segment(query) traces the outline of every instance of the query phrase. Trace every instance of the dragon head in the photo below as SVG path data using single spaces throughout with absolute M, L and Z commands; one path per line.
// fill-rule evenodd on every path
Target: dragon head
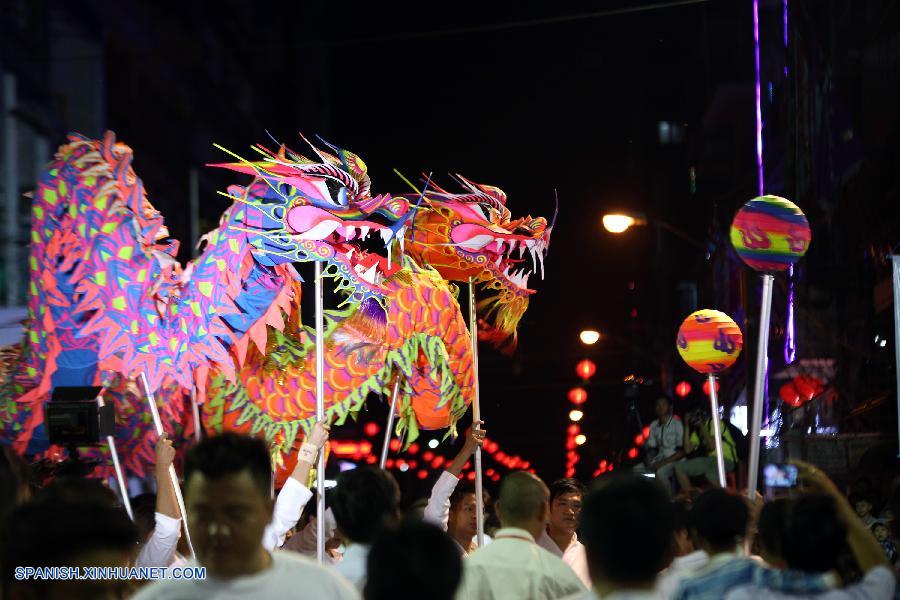
M 456 179 L 465 189 L 465 193 L 453 194 L 430 183 L 415 216 L 413 225 L 406 230 L 406 250 L 418 261 L 434 268 L 446 279 L 459 282 L 468 282 L 471 277 L 489 296 L 479 302 L 479 338 L 492 342 L 503 351 L 510 352 L 516 347 L 517 325 L 528 306 L 529 298 L 536 291 L 528 287 L 529 278 L 538 272 L 543 279 L 544 259 L 548 252 L 552 225 L 543 217 L 513 219 L 506 205 L 506 194 L 497 187 L 475 183 L 457 174 Z M 407 199 L 415 202 L 418 198 L 411 195 Z
M 255 179 L 247 186 L 230 186 L 227 195 L 238 203 L 253 207 L 241 216 L 257 260 L 264 264 L 316 261 L 328 263 L 323 273 L 335 281 L 337 291 L 345 295 L 347 301 L 357 303 L 371 298 L 377 300 L 385 296 L 384 280 L 399 269 L 390 262 L 390 251 L 395 242 L 402 246 L 405 229 L 413 211 L 408 199 L 386 195 L 371 196 L 371 184 L 365 163 L 351 152 L 329 145 L 330 153 L 310 145 L 318 160 L 311 160 L 283 146 L 276 153 L 258 145 L 252 148 L 264 158 L 253 162 L 235 156 L 240 162 L 213 165 L 252 175 Z

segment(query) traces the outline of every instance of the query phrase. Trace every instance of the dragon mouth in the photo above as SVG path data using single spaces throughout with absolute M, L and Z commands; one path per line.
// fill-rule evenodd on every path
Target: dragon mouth
M 538 237 L 514 234 L 472 224 L 461 224 L 452 228 L 450 237 L 453 244 L 460 251 L 468 256 L 487 256 L 487 265 L 497 278 L 507 283 L 509 287 L 520 293 L 530 295 L 536 292 L 528 287 L 528 281 L 531 276 L 539 272 L 542 280 L 544 276 L 544 262 L 549 246 L 549 231 Z
M 372 233 L 377 233 L 386 247 L 395 235 L 394 229 L 373 220 L 343 220 L 330 212 L 314 206 L 300 206 L 289 209 L 287 217 L 288 224 L 299 239 L 318 241 L 342 241 L 346 242 L 357 241 L 361 242 L 367 240 Z M 402 233 L 397 237 L 402 240 Z

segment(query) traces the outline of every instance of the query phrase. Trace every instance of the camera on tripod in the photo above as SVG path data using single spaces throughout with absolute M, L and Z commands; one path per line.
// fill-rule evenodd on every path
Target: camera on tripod
M 106 437 L 114 434 L 115 422 L 115 412 L 113 403 L 104 403 L 100 396 L 103 388 L 98 386 L 75 386 L 67 387 L 61 386 L 54 389 L 50 400 L 45 406 L 45 423 L 50 443 L 69 447 L 98 445 L 105 442 Z

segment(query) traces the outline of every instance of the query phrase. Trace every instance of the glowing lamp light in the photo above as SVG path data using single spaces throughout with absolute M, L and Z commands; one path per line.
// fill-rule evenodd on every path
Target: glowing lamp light
M 630 215 L 618 213 L 603 214 L 602 221 L 603 226 L 608 232 L 617 234 L 625 232 L 626 230 L 635 225 L 639 224 L 638 220 Z
M 474 472 L 470 471 L 467 475 L 467 479 L 470 481 L 474 481 L 476 476 L 476 475 Z
M 577 422 L 581 420 L 585 414 L 581 411 L 576 409 L 577 410 L 574 410 L 570 411 L 569 416 L 570 421 Z
M 375 456 L 374 455 L 370 455 L 365 458 L 367 464 L 375 464 L 377 460 Z
M 418 465 L 418 461 L 414 460 L 410 460 L 412 461 L 408 461 L 408 464 L 411 469 L 416 469 Z
M 600 332 L 595 330 L 582 330 L 579 335 L 581 342 L 586 345 L 592 345 L 599 341 L 600 337 Z
M 423 453 L 422 458 L 425 462 L 429 462 L 434 458 L 434 454 L 429 451 L 427 451 Z
M 596 372 L 597 368 L 595 363 L 589 359 L 584 359 L 576 364 L 576 372 L 578 376 L 585 380 L 590 379 Z
M 426 470 L 422 469 L 417 472 L 417 475 L 418 479 L 423 480 L 427 478 L 428 477 L 428 473 Z
M 427 444 L 429 448 L 434 449 L 439 445 L 439 443 L 437 439 L 430 439 Z
M 386 469 L 390 469 L 394 467 L 394 460 L 389 458 L 385 462 L 385 467 Z
M 420 448 L 418 444 L 416 443 L 412 443 L 407 450 L 409 454 L 416 454 L 418 453 Z
M 631 459 L 633 459 L 637 458 L 638 454 L 638 449 L 636 448 L 631 448 L 628 452 L 627 456 Z
M 389 446 L 390 450 L 395 452 L 400 450 L 401 446 L 401 444 L 400 440 L 396 439 L 392 439 L 389 444 Z
M 710 395 L 710 391 L 709 380 L 705 381 L 702 388 L 704 393 L 708 396 Z M 716 380 L 716 392 L 718 392 L 720 388 L 720 384 L 718 380 Z
M 580 427 L 576 424 L 570 424 L 567 429 L 567 433 L 571 436 L 577 435 L 580 431 Z
M 583 434 L 580 434 L 575 437 L 575 441 L 576 445 L 583 445 L 586 441 L 587 437 Z
M 575 441 L 573 437 L 569 437 L 564 447 L 568 450 L 573 450 L 576 446 Z
M 445 460 L 443 456 L 436 456 L 432 462 L 432 467 L 436 469 L 441 467 L 444 464 Z
M 488 477 L 492 477 L 495 473 L 495 470 L 492 468 L 488 468 L 485 472 L 485 473 Z
M 566 469 L 566 474 L 564 475 L 568 478 L 571 478 L 575 476 L 575 469 L 571 467 Z
M 599 468 L 604 470 L 607 468 L 608 462 L 605 460 L 601 460 L 599 464 Z
M 675 390 L 676 395 L 681 398 L 684 398 L 690 394 L 691 390 L 691 385 L 686 381 L 681 381 L 676 385 Z
M 585 403 L 587 399 L 587 392 L 584 388 L 576 387 L 569 390 L 568 395 L 569 400 L 574 404 L 579 406 Z
M 634 441 L 635 445 L 639 446 L 643 444 L 644 443 L 644 439 L 643 435 L 639 434 L 634 438 Z
M 379 425 L 373 422 L 370 422 L 365 425 L 363 430 L 365 434 L 370 437 L 376 436 L 379 432 Z

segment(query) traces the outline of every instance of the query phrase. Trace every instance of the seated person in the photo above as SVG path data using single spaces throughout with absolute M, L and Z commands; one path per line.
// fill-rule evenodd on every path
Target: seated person
M 675 463 L 674 469 L 682 492 L 687 492 L 693 487 L 689 478 L 703 476 L 710 485 L 719 486 L 716 447 L 714 436 L 714 425 L 711 418 L 707 418 L 704 423 L 704 413 L 701 409 L 688 414 L 684 427 L 684 437 L 683 442 L 684 452 L 691 458 Z M 719 424 L 722 438 L 721 448 L 726 472 L 733 471 L 738 460 L 736 444 L 724 421 L 720 420 Z
M 645 444 L 646 451 L 645 468 L 649 471 L 655 473 L 658 480 L 671 487 L 675 464 L 684 458 L 684 427 L 680 419 L 673 414 L 672 400 L 668 396 L 662 395 L 656 400 L 655 407 L 657 418 L 649 425 L 649 435 Z

